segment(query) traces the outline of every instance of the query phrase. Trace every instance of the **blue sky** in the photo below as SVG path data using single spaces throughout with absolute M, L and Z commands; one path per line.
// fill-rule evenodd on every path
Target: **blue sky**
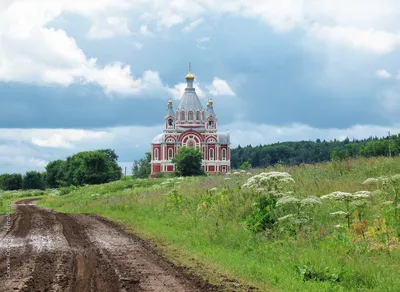
M 51 1 L 5 0 L 0 3 L 0 159 L 0 172 L 23 172 L 33 169 L 42 170 L 49 161 L 62 158 L 80 151 L 104 148 L 114 148 L 120 158 L 121 165 L 130 167 L 133 160 L 141 158 L 149 148 L 152 137 L 162 131 L 163 118 L 169 97 L 177 105 L 183 90 L 189 61 L 196 77 L 195 86 L 203 104 L 212 96 L 221 131 L 230 129 L 232 146 L 294 140 L 359 138 L 400 132 L 400 77 L 399 73 L 400 45 L 400 2 L 392 0 L 337 1 L 325 0 L 269 0 L 193 1 L 135 0 Z

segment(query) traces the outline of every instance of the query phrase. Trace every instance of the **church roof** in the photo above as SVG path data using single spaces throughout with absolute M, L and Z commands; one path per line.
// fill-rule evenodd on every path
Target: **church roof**
M 184 109 L 185 110 L 203 110 L 203 108 L 199 99 L 196 93 L 194 88 L 186 88 L 184 93 L 182 97 L 179 105 L 178 108 L 180 110 Z M 188 89 L 192 89 L 193 90 L 188 90 Z
M 160 134 L 154 137 L 151 143 L 152 144 L 159 144 L 163 142 L 164 140 L 164 133 L 163 133 L 161 134 Z
M 203 107 L 197 95 L 194 87 L 193 86 L 194 78 L 189 65 L 189 72 L 187 76 L 186 75 L 187 86 L 184 93 L 182 97 L 179 105 L 177 109 L 180 110 L 203 110 Z
M 230 134 L 227 132 L 218 132 L 217 135 L 218 142 L 221 144 L 230 144 Z

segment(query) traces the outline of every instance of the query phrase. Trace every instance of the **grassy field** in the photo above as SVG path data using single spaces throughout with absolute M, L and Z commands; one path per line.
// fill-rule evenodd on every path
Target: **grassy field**
M 371 158 L 293 167 L 278 166 L 270 169 L 220 176 L 189 178 L 134 180 L 119 181 L 108 184 L 61 190 L 59 194 L 45 197 L 39 204 L 64 212 L 99 214 L 122 224 L 129 229 L 154 242 L 175 262 L 192 267 L 213 282 L 221 280 L 222 274 L 267 291 L 399 291 L 400 249 L 399 243 L 400 229 L 397 196 L 400 190 L 400 158 L 391 158 Z

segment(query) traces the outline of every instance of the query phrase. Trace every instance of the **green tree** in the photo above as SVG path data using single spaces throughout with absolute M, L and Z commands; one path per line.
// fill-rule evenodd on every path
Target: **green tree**
M 245 161 L 245 163 L 244 161 L 240 167 L 241 170 L 248 170 L 250 168 L 251 164 L 247 161 Z
M 22 175 L 20 174 L 2 174 L 0 177 L 0 188 L 4 190 L 18 190 L 23 188 L 23 182 Z
M 48 163 L 46 167 L 46 186 L 50 188 L 56 188 L 58 187 L 67 185 L 67 162 L 62 160 L 56 160 Z
M 150 175 L 151 171 L 151 153 L 149 152 L 147 152 L 145 157 L 139 160 L 140 161 L 135 160 L 133 164 L 132 171 L 133 177 L 136 178 L 146 178 Z
M 100 184 L 118 180 L 122 177 L 122 170 L 116 161 L 116 157 L 104 150 L 98 150 L 96 151 L 86 151 L 80 152 L 67 159 L 67 181 L 72 184 L 78 186 L 86 184 Z
M 172 162 L 176 164 L 176 170 L 179 175 L 186 176 L 191 176 L 202 175 L 205 173 L 201 167 L 202 157 L 202 153 L 197 148 L 193 147 L 181 147 L 178 152 L 173 159 Z
M 26 189 L 44 189 L 45 187 L 45 182 L 41 173 L 36 171 L 27 171 L 23 178 L 23 188 Z

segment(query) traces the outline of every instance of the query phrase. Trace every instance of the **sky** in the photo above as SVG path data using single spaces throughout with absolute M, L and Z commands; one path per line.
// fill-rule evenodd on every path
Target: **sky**
M 110 148 L 116 151 L 120 163 L 129 172 L 133 161 L 141 158 L 149 151 L 152 138 L 163 131 L 163 121 L 169 98 L 176 107 L 184 90 L 189 61 L 195 76 L 196 90 L 203 105 L 212 97 L 220 131 L 230 130 L 232 146 L 268 144 L 273 142 L 325 139 L 364 138 L 371 136 L 386 136 L 388 132 L 400 133 L 400 11 L 400 2 L 396 0 L 216 0 L 146 0 L 1 0 L 0 8 L 0 173 L 23 173 L 29 170 L 43 170 L 49 161 L 65 158 L 80 151 Z

